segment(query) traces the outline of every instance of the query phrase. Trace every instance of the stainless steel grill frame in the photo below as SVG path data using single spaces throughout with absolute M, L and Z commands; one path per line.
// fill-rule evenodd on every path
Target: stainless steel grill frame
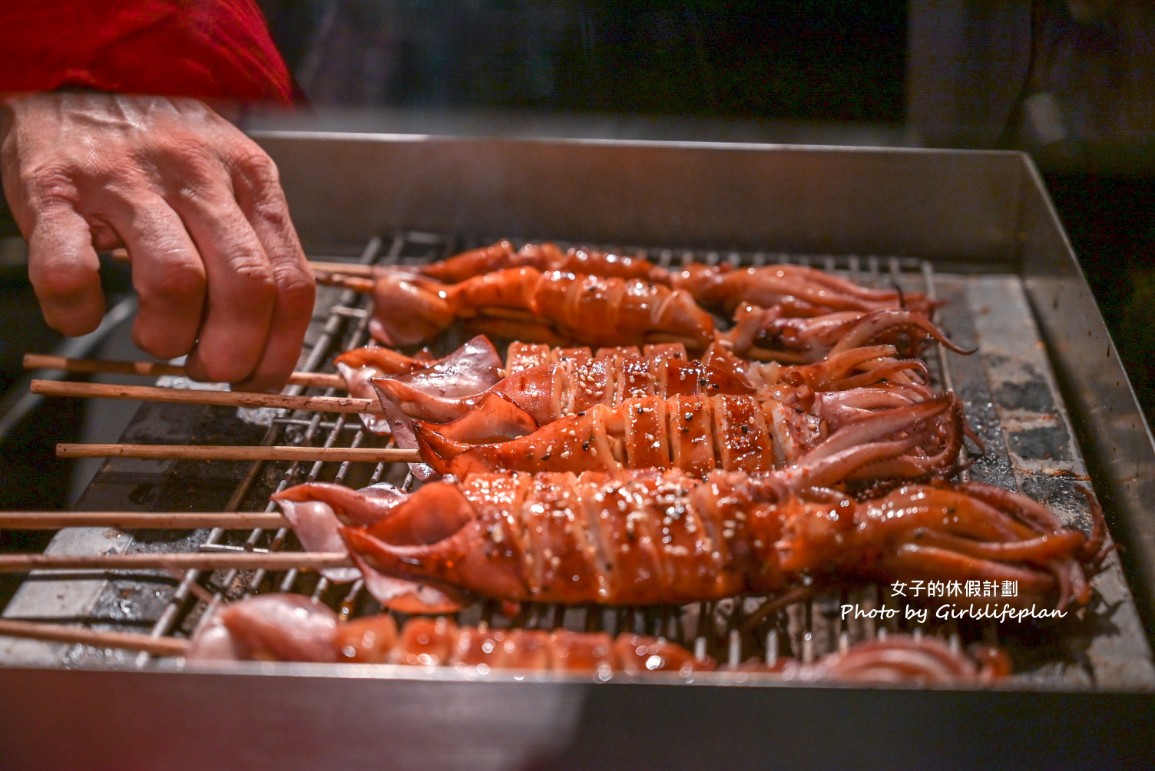
M 946 732 L 971 727 L 970 708 L 1061 724 L 1060 715 L 1095 703 L 1095 730 L 1109 731 L 1108 715 L 1144 702 L 1151 683 L 1149 649 L 1134 609 L 1151 619 L 1155 530 L 1139 513 L 1155 479 L 1152 441 L 1078 266 L 1031 162 L 1019 154 L 592 142 L 549 142 L 271 134 L 260 139 L 278 162 L 297 224 L 313 255 L 364 242 L 367 233 L 421 232 L 461 234 L 463 241 L 496 235 L 613 244 L 666 245 L 671 261 L 692 250 L 710 249 L 706 259 L 776 259 L 775 255 L 820 255 L 825 267 L 909 280 L 902 267 L 914 261 L 926 282 L 951 299 L 944 324 L 960 343 L 977 334 L 984 342 L 1022 340 L 1022 330 L 1001 339 L 1000 318 L 1025 318 L 1038 326 L 1026 339 L 1047 347 L 1004 358 L 1042 366 L 1031 374 L 1009 365 L 989 378 L 1031 386 L 1052 377 L 1061 398 L 1052 411 L 1076 436 L 1057 442 L 1042 409 L 993 398 L 981 420 L 1018 428 L 977 473 L 1017 480 L 1055 497 L 1048 481 L 1080 473 L 1083 456 L 1117 537 L 1123 542 L 1131 588 L 1138 601 L 1118 633 L 1097 633 L 1090 644 L 1096 688 L 1070 672 L 986 693 L 794 687 L 738 688 L 730 681 L 677 690 L 662 684 L 605 685 L 544 679 L 523 688 L 501 676 L 475 684 L 450 675 L 429 676 L 349 667 L 338 672 L 309 666 L 240 667 L 229 673 L 110 672 L 84 652 L 69 652 L 67 662 L 86 671 L 63 672 L 58 665 L 21 662 L 0 673 L 11 688 L 38 680 L 59 685 L 30 696 L 31 710 L 4 707 L 2 718 L 36 735 L 28 717 L 51 708 L 90 722 L 83 690 L 91 685 L 153 698 L 170 688 L 171 715 L 190 721 L 192 699 L 219 702 L 230 719 L 200 716 L 193 721 L 229 737 L 253 722 L 240 705 L 271 699 L 285 724 L 322 723 L 331 734 L 311 731 L 286 739 L 279 757 L 316 758 L 352 738 L 389 737 L 394 760 L 420 762 L 475 757 L 502 765 L 563 757 L 593 762 L 606 751 L 598 732 L 614 723 L 638 733 L 622 758 L 687 760 L 710 748 L 719 758 L 748 758 L 754 746 L 802 747 L 790 738 L 824 733 L 829 759 L 862 757 L 863 748 L 894 752 L 864 732 L 883 723 L 924 745 L 905 747 L 914 759 L 943 744 L 973 746 Z M 194 484 L 197 472 L 119 460 L 104 470 L 105 487 L 86 501 L 94 509 L 139 497 L 139 475 Z M 152 613 L 130 609 L 165 634 L 180 623 L 181 594 L 197 593 L 199 576 L 175 581 L 177 600 Z M 171 415 L 144 417 L 149 438 L 204 429 L 204 414 Z M 316 335 L 356 335 L 361 317 L 355 308 L 324 321 Z M 843 711 L 849 704 L 870 712 L 868 720 L 809 723 L 813 709 Z M 370 242 L 361 259 L 421 258 L 400 252 L 402 241 Z M 976 283 L 998 308 L 1020 301 L 1018 314 L 990 313 L 966 298 Z M 1131 607 L 1121 571 L 1098 589 Z M 189 752 L 188 759 L 213 757 L 182 737 L 158 751 Z M 1053 458 L 1048 464 L 1024 447 L 1041 429 Z M 726 741 L 693 743 L 708 726 L 723 730 Z M 387 762 L 389 750 L 367 745 L 355 755 Z M 303 425 L 296 431 L 342 431 L 338 425 Z M 140 718 L 157 728 L 165 708 Z M 1061 505 L 1077 519 L 1079 508 L 1063 498 Z M 970 414 L 988 402 L 974 394 Z M 449 247 L 433 235 L 430 252 Z M 1007 751 L 1001 741 L 985 749 Z M 484 706 L 497 698 L 501 711 Z

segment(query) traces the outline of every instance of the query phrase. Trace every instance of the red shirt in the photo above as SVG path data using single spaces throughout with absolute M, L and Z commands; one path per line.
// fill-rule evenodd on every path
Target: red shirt
M 286 104 L 292 100 L 292 79 L 269 34 L 263 16 L 253 0 L 140 0 L 103 2 L 91 0 L 0 0 L 0 92 L 48 91 L 70 86 L 117 92 L 194 97 L 209 100 L 265 101 Z

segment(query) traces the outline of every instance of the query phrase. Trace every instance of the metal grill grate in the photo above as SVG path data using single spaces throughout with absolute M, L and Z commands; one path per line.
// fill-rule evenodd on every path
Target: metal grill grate
M 1065 521 L 1086 525 L 1089 517 L 1076 484 L 1086 484 L 1086 475 L 1016 277 L 991 274 L 965 276 L 937 273 L 927 261 L 872 256 L 830 257 L 768 253 L 696 252 L 662 248 L 644 250 L 648 259 L 669 266 L 695 261 L 741 265 L 787 262 L 806 264 L 846 276 L 866 286 L 894 286 L 946 301 L 937 319 L 952 341 L 980 352 L 968 358 L 941 351 L 929 361 L 935 386 L 958 392 L 986 453 L 972 458 L 967 476 L 1026 491 L 1055 508 Z M 842 606 L 853 606 L 867 616 L 900 605 L 892 586 L 821 595 L 766 614 L 761 597 L 701 604 L 682 608 L 570 608 L 526 603 L 512 609 L 488 602 L 463 611 L 461 623 L 584 630 L 633 631 L 664 636 L 725 662 L 790 655 L 807 661 L 861 639 L 902 631 L 942 636 L 958 647 L 977 641 L 1007 645 L 1017 663 L 1047 682 L 1091 684 L 1117 669 L 1116 660 L 1131 662 L 1144 640 L 1116 563 L 1095 581 L 1105 605 L 1126 604 L 1125 613 L 1116 612 L 1110 623 L 1124 630 L 1122 646 L 1100 630 L 1066 624 L 1046 631 L 1046 640 L 1013 625 L 949 620 L 918 625 L 901 618 L 843 618 Z M 128 575 L 110 580 L 95 606 L 93 625 L 147 629 L 153 636 L 189 636 L 214 605 L 258 592 L 283 591 L 308 595 L 352 616 L 380 610 L 359 584 L 337 585 L 314 573 L 292 570 L 280 574 L 261 571 L 190 571 L 175 578 L 158 573 Z M 335 481 L 358 487 L 384 480 L 410 487 L 412 480 L 403 466 L 333 463 L 266 463 L 233 466 L 225 510 L 273 510 L 268 496 L 288 486 L 310 481 Z M 382 446 L 382 438 L 365 432 L 356 417 L 242 411 L 221 417 L 224 432 L 242 431 L 252 443 L 324 446 Z M 371 299 L 348 290 L 322 286 L 301 369 L 328 372 L 335 354 L 366 343 Z M 357 256 L 338 258 L 365 264 L 411 264 L 437 259 L 482 242 L 436 234 L 405 232 L 368 241 Z M 136 535 L 132 549 L 291 550 L 298 546 L 289 530 L 240 532 L 215 530 L 176 537 Z M 65 665 L 154 666 L 153 657 L 94 651 L 77 645 L 64 656 Z M 1083 651 L 1070 643 L 1089 631 L 1097 641 Z M 192 464 L 181 464 L 172 474 L 197 479 Z M 295 387 L 297 392 L 329 396 L 332 391 Z M 443 341 L 446 351 L 461 340 Z

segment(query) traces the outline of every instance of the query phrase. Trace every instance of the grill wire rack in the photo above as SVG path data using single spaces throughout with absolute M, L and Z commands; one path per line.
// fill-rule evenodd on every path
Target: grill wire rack
M 900 586 L 877 586 L 850 591 L 824 592 L 766 613 L 767 598 L 753 597 L 679 607 L 639 608 L 562 607 L 557 605 L 480 603 L 461 611 L 458 622 L 498 627 L 567 628 L 579 631 L 635 632 L 665 637 L 726 664 L 791 655 L 805 663 L 858 641 L 900 632 L 940 637 L 959 649 L 976 642 L 1003 645 L 1012 656 L 1020 683 L 1083 687 L 1155 684 L 1149 654 L 1135 658 L 1136 647 L 1147 649 L 1118 564 L 1112 557 L 1095 582 L 1097 602 L 1081 613 L 1054 623 L 984 622 L 956 618 L 919 624 L 904 619 Z M 809 265 L 853 279 L 862 285 L 922 292 L 943 302 L 935 321 L 956 344 L 979 352 L 965 357 L 931 345 L 925 353 L 935 388 L 955 391 L 964 401 L 968 421 L 983 449 L 968 441 L 963 476 L 1023 491 L 1052 507 L 1065 522 L 1087 529 L 1091 520 L 1080 487 L 1091 485 L 1015 276 L 943 273 L 924 260 L 881 256 L 832 256 L 599 245 L 672 267 L 692 261 L 746 266 L 785 262 Z M 214 606 L 256 593 L 290 592 L 309 596 L 351 617 L 381 611 L 359 582 L 338 585 L 311 571 L 190 571 L 174 575 L 160 570 L 110 574 L 91 612 L 79 620 L 94 628 L 143 631 L 155 637 L 190 637 Z M 170 477 L 190 489 L 202 484 L 220 488 L 225 510 L 275 510 L 268 497 L 286 486 L 327 480 L 357 487 L 385 481 L 411 489 L 415 482 L 403 463 L 176 463 Z M 236 443 L 358 447 L 386 446 L 386 438 L 365 432 L 356 416 L 217 408 L 212 417 L 199 420 L 189 443 L 220 432 Z M 331 372 L 335 354 L 367 343 L 372 299 L 347 289 L 322 286 L 299 370 Z M 133 533 L 124 548 L 129 551 L 291 551 L 299 547 L 291 530 L 217 531 Z M 403 231 L 368 240 L 358 251 L 323 257 L 358 264 L 420 264 L 489 241 L 436 233 Z M 100 650 L 76 644 L 60 652 L 63 667 L 147 668 L 174 665 L 149 655 Z M 465 339 L 461 332 L 450 332 L 434 352 L 447 352 Z M 333 390 L 292 386 L 292 392 L 333 396 Z M 225 468 L 208 473 L 205 465 Z

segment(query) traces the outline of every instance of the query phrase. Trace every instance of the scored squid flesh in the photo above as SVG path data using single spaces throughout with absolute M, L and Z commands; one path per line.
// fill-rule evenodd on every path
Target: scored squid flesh
M 569 341 L 593 345 L 631 345 L 649 342 L 678 341 L 695 350 L 703 350 L 715 337 L 713 317 L 696 304 L 688 292 L 642 279 L 577 274 L 558 270 L 540 271 L 532 267 L 520 267 L 479 275 L 451 285 L 407 272 L 386 271 L 373 282 L 374 314 L 369 327 L 373 337 L 389 345 L 410 345 L 430 340 L 459 319 L 475 331 L 506 339 L 518 339 L 559 344 Z
M 950 471 L 956 466 L 964 435 L 961 403 L 953 394 L 944 394 L 860 414 L 840 414 L 842 421 L 831 424 L 827 416 L 773 399 L 747 396 L 682 396 L 627 399 L 612 408 L 600 403 L 580 413 L 560 418 L 527 435 L 494 438 L 469 432 L 473 423 L 488 420 L 484 413 L 477 413 L 464 428 L 459 422 L 442 426 L 417 420 L 413 423 L 421 459 L 441 475 L 503 470 L 542 471 L 618 470 L 624 468 L 677 468 L 700 475 L 712 469 L 766 471 L 800 461 L 809 453 L 826 453 L 847 448 L 867 436 L 887 435 L 917 437 L 911 452 L 868 471 L 889 478 L 909 478 Z
M 363 577 L 367 590 L 381 602 L 394 609 L 409 612 L 449 612 L 460 607 L 463 601 L 461 593 L 453 588 L 412 581 L 375 570 L 357 550 L 347 550 L 341 531 L 343 526 L 369 527 L 384 519 L 408 498 L 409 494 L 387 483 L 381 483 L 356 491 L 340 485 L 326 484 L 297 485 L 273 496 L 289 521 L 304 548 L 312 552 L 346 552 L 354 564 L 354 568 L 326 568 L 321 571 L 330 580 L 343 583 Z M 801 462 L 772 472 L 751 475 L 750 484 L 774 500 L 781 500 L 791 493 L 812 487 L 838 484 L 857 471 L 887 462 L 912 448 L 913 439 L 882 438 L 877 431 L 874 435 L 862 435 L 846 445 L 808 456 Z M 409 537 L 424 540 L 423 532 L 440 532 L 441 522 L 435 518 L 411 520 Z
M 481 474 L 424 485 L 402 502 L 368 499 L 340 485 L 305 484 L 278 493 L 275 500 L 323 502 L 343 522 L 376 520 L 369 524 L 345 524 L 339 529 L 350 551 L 368 569 L 397 580 L 392 597 L 377 596 L 387 606 L 396 597 L 410 613 L 420 608 L 403 584 L 445 593 L 429 612 L 444 612 L 460 604 L 462 596 L 519 602 L 622 605 L 680 604 L 745 595 L 781 595 L 802 587 L 916 580 L 963 580 L 1016 581 L 1020 603 L 1048 602 L 1059 609 L 1089 601 L 1088 575 L 1103 554 L 1102 512 L 1089 494 L 1095 526 L 1090 536 L 1064 526 L 1052 512 L 1030 498 L 978 483 L 906 485 L 865 501 L 811 486 L 842 473 L 834 462 L 786 475 L 714 472 L 701 479 L 680 472 Z
M 601 349 L 595 353 L 568 348 L 561 356 L 528 356 L 520 352 L 510 357 L 518 367 L 506 366 L 506 376 L 484 390 L 475 391 L 458 380 L 450 387 L 436 379 L 408 373 L 394 377 L 373 377 L 370 382 L 380 397 L 383 409 L 426 421 L 444 423 L 464 417 L 474 412 L 505 409 L 491 397 L 497 395 L 522 409 L 537 427 L 602 403 L 613 408 L 628 399 L 649 396 L 712 395 L 763 395 L 792 403 L 813 397 L 813 392 L 844 391 L 864 387 L 889 388 L 896 391 L 918 390 L 923 399 L 931 394 L 924 386 L 926 368 L 922 361 L 896 358 L 894 347 L 883 345 L 849 349 L 816 364 L 792 366 L 743 360 L 717 345 L 711 345 L 701 358 L 690 359 L 681 345 L 644 353 L 626 348 Z M 495 431 L 493 435 L 509 435 L 508 431 Z

